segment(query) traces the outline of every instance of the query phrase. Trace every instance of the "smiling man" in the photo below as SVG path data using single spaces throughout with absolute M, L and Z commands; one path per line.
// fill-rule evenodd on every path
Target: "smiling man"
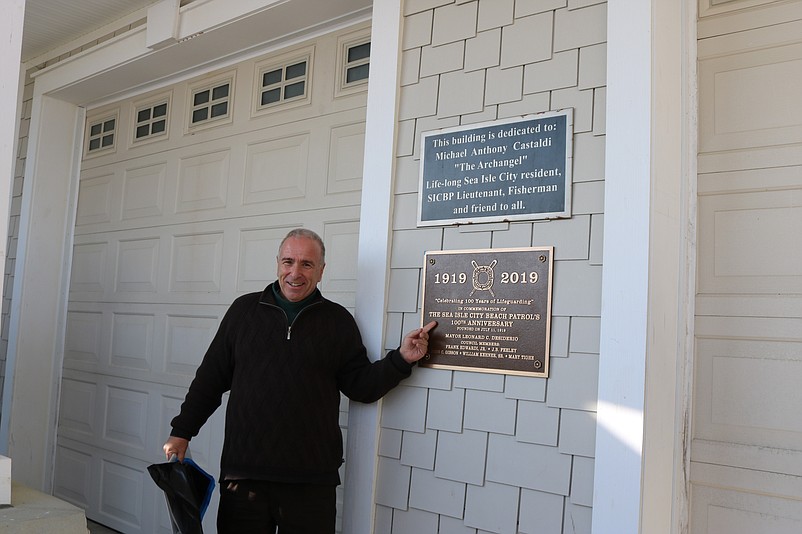
M 338 470 L 343 461 L 342 437 L 339 426 L 340 391 L 354 401 L 375 402 L 410 374 L 413 364 L 427 353 L 429 331 L 437 325 L 434 321 L 405 335 L 400 347 L 374 363 L 369 360 L 354 318 L 345 308 L 323 297 L 317 287 L 325 267 L 325 245 L 317 234 L 304 228 L 290 231 L 280 245 L 277 260 L 277 280 L 262 291 L 241 296 L 232 303 L 198 369 L 178 415 L 172 421 L 171 435 L 163 448 L 168 459 L 174 454 L 183 461 L 189 442 L 221 403 L 222 395 L 229 390 L 220 474 L 221 495 L 217 521 L 218 533 L 263 533 L 278 530 L 279 534 L 326 534 L 335 532 L 336 508 L 336 487 L 340 482 Z
M 325 248 L 323 243 L 317 235 L 311 231 L 295 230 L 282 241 L 277 259 L 277 273 L 281 294 L 286 300 L 293 302 L 299 302 L 310 296 L 316 290 L 317 284 L 321 281 L 325 264 Z

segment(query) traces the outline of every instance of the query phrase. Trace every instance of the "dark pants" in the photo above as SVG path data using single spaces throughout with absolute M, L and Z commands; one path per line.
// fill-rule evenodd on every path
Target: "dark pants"
M 256 480 L 223 480 L 220 485 L 221 494 L 217 520 L 218 534 L 275 534 L 278 527 L 278 534 L 331 534 L 335 533 L 336 513 L 336 486 L 328 485 L 290 484 Z

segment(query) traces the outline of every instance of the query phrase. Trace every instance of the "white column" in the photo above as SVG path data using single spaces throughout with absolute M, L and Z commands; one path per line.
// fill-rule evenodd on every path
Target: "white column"
M 19 124 L 20 99 L 23 74 L 21 70 L 21 53 L 25 0 L 7 0 L 4 5 L 4 15 L 0 20 L 0 38 L 4 44 L 0 49 L 0 135 L 0 254 L 0 265 L 6 265 L 8 225 L 13 182 L 15 173 Z M 0 455 L 0 505 L 11 504 L 11 467 L 9 458 Z M 0 433 L 0 451 L 6 453 L 8 448 L 7 434 Z M 7 404 L 3 401 L 0 425 L 8 418 Z M 0 278 L 0 296 L 4 293 L 4 278 Z
M 382 356 L 388 282 L 395 151 L 396 113 L 399 85 L 401 14 L 402 0 L 382 0 L 373 4 L 371 56 L 378 61 L 371 61 L 367 110 L 360 224 L 359 255 L 357 269 L 358 280 L 355 316 L 370 356 Z M 344 499 L 343 533 L 369 533 L 373 531 L 375 482 L 378 447 L 380 404 L 368 404 L 350 403 L 346 455 L 346 479 Z
M 652 73 L 651 213 L 649 259 L 649 292 L 646 359 L 645 414 L 643 449 L 643 477 L 641 495 L 641 532 L 664 534 L 687 532 L 688 506 L 687 480 L 689 461 L 685 454 L 690 444 L 689 420 L 692 371 L 693 330 L 696 257 L 695 238 L 697 134 L 696 129 L 696 1 L 653 0 Z
M 13 181 L 16 159 L 16 143 L 18 135 L 19 119 L 18 111 L 20 106 L 19 97 L 21 93 L 21 53 L 25 0 L 6 0 L 3 5 L 3 15 L 0 19 L 0 39 L 4 45 L 0 49 L 0 110 L 0 124 L 4 125 L 0 131 L 0 192 L 7 192 L 10 199 L 10 185 Z M 8 216 L 7 201 L 0 204 L 0 225 L 0 235 L 5 236 Z M 0 250 L 4 261 L 6 240 L 2 239 L 0 243 Z M 0 292 L 2 292 L 2 280 L 0 280 Z
M 0 238 L 0 265 L 5 265 L 10 202 L 16 163 L 21 88 L 22 82 L 21 63 L 21 53 L 25 0 L 5 0 L 3 7 L 3 15 L 0 19 L 0 41 L 4 44 L 0 49 L 0 126 L 0 188 Z M 3 292 L 3 278 L 0 278 L 0 296 Z
M 16 263 L 3 403 L 2 436 L 6 438 L 12 460 L 12 476 L 17 482 L 45 492 L 51 489 L 53 460 L 55 448 L 58 393 L 62 369 L 64 329 L 77 187 L 83 119 L 83 110 L 73 104 L 38 94 L 35 88 L 28 148 Z
M 592 528 L 594 533 L 659 534 L 677 532 L 677 524 L 684 522 L 684 449 L 688 380 L 686 372 L 693 279 L 692 169 L 694 160 L 692 54 L 695 31 L 689 1 L 661 0 L 609 0 L 608 7 L 605 220 L 599 388 Z
M 603 254 L 600 356 L 592 528 L 594 533 L 636 534 L 639 530 L 641 490 L 647 312 L 651 151 L 651 2 L 640 0 L 612 0 L 608 3 L 606 160 L 605 175 L 605 231 Z

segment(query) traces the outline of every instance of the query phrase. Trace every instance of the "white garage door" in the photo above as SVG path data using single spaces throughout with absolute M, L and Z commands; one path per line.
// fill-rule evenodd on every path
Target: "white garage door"
M 730 1 L 704 1 L 699 27 L 699 131 L 698 278 L 694 414 L 691 456 L 691 531 L 695 534 L 789 534 L 802 532 L 802 339 L 802 65 L 802 2 Z
M 275 278 L 275 257 L 279 242 L 289 229 L 300 226 L 318 231 L 327 243 L 327 267 L 321 288 L 326 296 L 353 309 L 354 299 L 365 114 L 369 29 L 364 25 L 252 59 L 89 111 L 80 183 L 68 309 L 55 476 L 55 494 L 86 509 L 88 517 L 126 533 L 171 532 L 164 499 L 146 473 L 147 464 L 163 461 L 161 448 L 190 381 L 229 303 L 245 292 L 260 291 Z M 222 409 L 218 411 L 191 444 L 192 457 L 217 476 L 223 429 Z M 215 497 L 206 522 L 207 532 L 214 532 Z M 347 422 L 347 404 L 342 404 L 342 425 Z

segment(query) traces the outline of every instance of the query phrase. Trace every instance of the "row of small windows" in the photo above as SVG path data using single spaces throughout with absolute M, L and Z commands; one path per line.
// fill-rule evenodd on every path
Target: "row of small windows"
M 286 103 L 308 100 L 309 95 L 309 68 L 311 61 L 311 53 L 302 58 L 296 58 L 279 66 L 275 65 L 260 69 L 257 100 L 257 111 L 281 106 Z M 190 94 L 190 129 L 230 117 L 233 78 L 193 89 Z M 135 108 L 134 143 L 156 138 L 167 133 L 169 99 L 162 100 Z M 356 87 L 366 83 L 369 75 L 370 41 L 364 41 L 347 45 L 344 52 L 342 88 Z M 117 121 L 115 115 L 88 123 L 87 155 L 114 149 Z

